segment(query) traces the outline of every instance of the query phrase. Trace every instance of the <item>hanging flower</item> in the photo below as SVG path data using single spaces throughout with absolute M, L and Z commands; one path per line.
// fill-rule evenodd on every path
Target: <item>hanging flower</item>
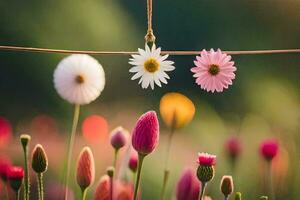
M 80 104 L 78 105 L 88 104 L 96 99 L 101 93 L 104 88 L 105 82 L 105 76 L 104 71 L 101 65 L 97 60 L 92 57 L 88 55 L 82 54 L 75 54 L 65 58 L 60 62 L 55 70 L 54 75 L 54 82 L 55 88 L 60 96 L 64 99 L 73 104 Z
M 219 48 L 216 52 L 212 49 L 208 52 L 205 50 L 201 51 L 200 56 L 197 56 L 195 62 L 193 63 L 197 66 L 190 69 L 195 74 L 192 76 L 196 78 L 196 83 L 201 86 L 201 88 L 209 92 L 211 91 L 212 93 L 216 91 L 218 92 L 222 92 L 224 88 L 228 88 L 229 85 L 232 85 L 232 80 L 235 79 L 235 74 L 236 68 L 233 61 L 231 61 L 231 56 L 221 52 Z
M 166 72 L 168 71 L 172 71 L 176 68 L 173 66 L 174 62 L 166 60 L 167 59 L 169 55 L 167 55 L 161 56 L 161 48 L 156 48 L 155 44 L 153 44 L 151 49 L 150 51 L 150 47 L 146 44 L 145 46 L 145 50 L 141 49 L 138 49 L 139 53 L 139 55 L 130 55 L 133 57 L 130 60 L 129 64 L 133 65 L 135 67 L 133 67 L 128 71 L 136 74 L 132 76 L 131 80 L 134 80 L 140 78 L 139 83 L 140 84 L 141 84 L 143 89 L 144 89 L 148 88 L 149 84 L 152 89 L 154 89 L 155 84 L 161 87 L 161 82 L 167 84 L 167 79 L 169 79 L 170 78 Z

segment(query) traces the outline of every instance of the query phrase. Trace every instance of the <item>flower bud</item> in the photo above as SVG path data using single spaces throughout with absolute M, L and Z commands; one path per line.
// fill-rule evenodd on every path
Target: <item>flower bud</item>
M 31 136 L 27 134 L 22 134 L 20 137 L 20 141 L 24 149 L 26 148 L 31 139 Z
M 32 153 L 32 169 L 37 173 L 44 173 L 47 169 L 48 165 L 48 161 L 47 156 L 42 146 L 43 145 L 37 144 L 34 149 Z
M 233 190 L 234 187 L 233 182 L 232 176 L 223 176 L 221 182 L 220 188 L 222 193 L 223 193 L 225 197 L 227 197 L 232 194 Z
M 270 161 L 277 155 L 279 146 L 278 143 L 278 141 L 274 139 L 268 139 L 266 140 L 261 143 L 260 150 L 261 155 L 268 161 Z
M 91 149 L 88 147 L 84 147 L 80 153 L 77 164 L 77 170 L 76 179 L 78 184 L 82 190 L 83 191 L 84 190 L 92 184 L 94 180 L 95 174 L 94 158 Z
M 242 194 L 240 192 L 236 192 L 235 199 L 236 200 L 242 200 Z
M 8 171 L 11 166 L 11 162 L 7 159 L 3 157 L 3 159 L 1 156 L 0 161 L 0 177 L 5 183 L 7 180 Z
M 16 192 L 18 192 L 20 189 L 23 182 L 24 175 L 24 171 L 22 167 L 15 166 L 11 166 L 8 170 L 7 175 L 7 177 L 9 181 L 11 188 Z
M 262 196 L 261 195 L 260 200 L 268 200 L 268 197 L 266 196 Z
M 132 183 L 128 182 L 120 181 L 121 180 L 116 180 L 114 186 L 115 190 L 114 195 L 114 200 L 131 200 L 133 199 L 134 187 Z M 138 198 L 136 199 L 140 199 L 139 196 L 140 196 L 138 193 Z
M 136 152 L 134 151 L 132 151 L 130 155 L 129 161 L 128 164 L 129 169 L 133 172 L 136 172 L 138 164 L 138 156 Z
M 159 137 L 159 123 L 155 111 L 149 111 L 141 116 L 137 122 L 132 135 L 132 145 L 135 150 L 140 154 L 145 155 L 149 154 L 154 151 L 158 143 Z
M 211 155 L 206 153 L 199 153 L 198 156 L 198 160 L 199 166 L 197 170 L 197 176 L 199 180 L 203 183 L 205 183 L 210 181 L 213 179 L 215 172 L 213 165 L 214 166 L 216 162 L 216 157 L 215 155 Z
M 127 130 L 126 130 L 122 127 L 118 127 L 112 131 L 110 141 L 112 146 L 117 150 L 118 150 L 126 145 L 128 137 L 129 134 Z
M 226 141 L 225 146 L 225 150 L 228 155 L 231 159 L 235 159 L 241 154 L 242 148 L 242 144 L 239 138 L 237 137 L 231 137 Z
M 108 167 L 106 171 L 108 176 L 111 178 L 114 177 L 114 173 L 115 171 L 114 167 L 110 166 L 111 167 Z
M 176 195 L 176 199 L 179 200 L 197 200 L 199 195 L 200 187 L 200 183 L 197 179 L 193 170 L 191 169 L 186 169 L 183 173 L 178 183 L 177 184 Z
M 105 176 L 102 176 L 96 188 L 94 196 L 94 200 L 109 200 L 110 194 L 110 177 L 107 175 L 103 175 Z
M 171 92 L 167 93 L 161 98 L 160 103 L 160 113 L 163 120 L 168 127 L 177 129 L 183 127 L 190 122 L 193 118 L 195 111 L 195 107 L 192 101 L 187 97 L 179 93 Z

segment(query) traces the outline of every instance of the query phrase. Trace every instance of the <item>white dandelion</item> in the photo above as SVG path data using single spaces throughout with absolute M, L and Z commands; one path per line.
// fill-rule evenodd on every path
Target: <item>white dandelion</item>
M 105 84 L 105 74 L 103 69 L 100 63 L 94 58 L 88 55 L 82 54 L 74 54 L 65 58 L 60 62 L 55 70 L 54 75 L 54 84 L 55 88 L 60 96 L 67 101 L 73 104 L 81 105 L 88 104 L 96 99 L 100 95 L 104 88 Z
M 173 66 L 174 62 L 173 61 L 165 60 L 167 59 L 169 55 L 167 55 L 161 56 L 161 48 L 156 48 L 155 44 L 153 44 L 151 50 L 150 49 L 148 45 L 146 44 L 145 46 L 145 50 L 141 49 L 138 49 L 139 54 L 137 55 L 130 55 L 133 57 L 130 60 L 129 64 L 133 65 L 135 67 L 132 67 L 128 72 L 135 73 L 130 80 L 134 80 L 140 78 L 139 83 L 142 87 L 144 89 L 148 88 L 149 84 L 152 89 L 154 89 L 155 84 L 161 87 L 161 82 L 167 84 L 167 79 L 170 79 L 169 75 L 165 72 L 170 71 L 172 71 L 176 68 Z

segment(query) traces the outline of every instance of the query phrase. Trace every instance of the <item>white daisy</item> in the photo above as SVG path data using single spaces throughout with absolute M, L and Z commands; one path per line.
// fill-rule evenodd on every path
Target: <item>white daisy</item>
M 105 74 L 103 69 L 101 65 L 97 60 L 92 57 L 88 55 L 82 54 L 73 54 L 63 59 L 58 65 L 54 72 L 54 84 L 55 88 L 60 96 L 64 99 L 73 104 L 80 104 L 78 105 L 88 104 L 96 99 L 101 93 L 104 88 L 105 84 Z
M 167 55 L 161 56 L 161 48 L 156 48 L 155 44 L 153 44 L 151 50 L 150 49 L 148 45 L 146 43 L 145 48 L 145 50 L 141 49 L 138 49 L 139 54 L 137 55 L 130 55 L 133 57 L 130 60 L 129 64 L 133 65 L 135 67 L 133 67 L 128 71 L 136 74 L 132 76 L 131 80 L 134 80 L 140 78 L 139 83 L 140 85 L 141 83 L 142 88 L 146 89 L 150 85 L 153 90 L 154 88 L 154 83 L 160 87 L 161 87 L 161 82 L 167 84 L 167 79 L 171 79 L 170 78 L 166 72 L 167 71 L 172 71 L 176 68 L 173 66 L 174 62 L 166 60 L 167 59 L 169 55 Z

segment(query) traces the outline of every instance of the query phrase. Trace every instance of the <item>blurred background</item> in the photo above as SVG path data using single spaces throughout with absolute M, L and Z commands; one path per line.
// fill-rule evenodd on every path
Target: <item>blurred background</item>
M 297 147 L 300 143 L 300 54 L 286 54 L 284 55 L 239 55 L 233 56 L 237 68 L 236 79 L 233 85 L 223 93 L 213 94 L 201 90 L 194 82 L 190 69 L 193 65 L 194 56 L 170 56 L 170 60 L 175 61 L 176 70 L 170 73 L 169 83 L 160 88 L 144 90 L 134 81 L 130 80 L 128 56 L 95 56 L 103 66 L 106 74 L 106 86 L 100 97 L 94 102 L 82 108 L 74 155 L 74 163 L 82 145 L 92 145 L 96 161 L 96 182 L 88 194 L 91 196 L 100 176 L 104 174 L 106 167 L 112 163 L 113 151 L 109 144 L 108 135 L 111 130 L 120 125 L 131 131 L 138 117 L 145 111 L 152 110 L 159 112 L 159 99 L 167 92 L 179 92 L 187 96 L 194 102 L 196 109 L 195 117 L 189 125 L 176 132 L 172 146 L 170 160 L 171 176 L 167 191 L 169 199 L 174 199 L 176 184 L 183 169 L 187 166 L 196 167 L 197 152 L 211 152 L 218 156 L 215 179 L 210 185 L 207 192 L 214 199 L 220 199 L 219 184 L 222 175 L 231 173 L 229 163 L 224 154 L 224 143 L 231 135 L 239 135 L 243 143 L 243 151 L 238 163 L 235 174 L 236 191 L 242 191 L 246 199 L 256 199 L 264 193 L 261 175 L 263 162 L 258 153 L 259 143 L 266 138 L 279 138 L 282 155 L 277 163 L 276 190 L 278 199 L 298 199 L 299 194 L 300 175 L 298 171 L 300 151 Z M 198 50 L 214 48 L 225 50 L 252 50 L 300 48 L 300 1 L 288 0 L 253 0 L 249 1 L 227 0 L 193 0 L 189 1 L 175 0 L 153 0 L 153 28 L 157 39 L 156 44 L 166 50 Z M 35 0 L 1 0 L 0 5 L 0 45 L 26 46 L 65 49 L 84 50 L 132 51 L 144 46 L 144 36 L 146 32 L 146 0 L 134 0 L 130 1 L 118 0 L 86 0 L 41 1 Z M 0 51 L 0 115 L 7 120 L 11 126 L 11 136 L 2 136 L 0 144 L 0 155 L 11 158 L 14 164 L 22 165 L 23 159 L 18 137 L 21 133 L 29 133 L 32 137 L 31 149 L 36 142 L 43 144 L 49 157 L 49 171 L 45 174 L 46 188 L 60 182 L 66 149 L 64 138 L 70 131 L 73 112 L 73 107 L 59 97 L 53 86 L 53 71 L 60 60 L 66 55 L 59 54 L 8 52 Z M 159 147 L 145 162 L 145 172 L 142 177 L 142 199 L 158 199 L 162 181 L 165 137 L 168 131 L 161 121 L 161 135 Z M 83 128 L 84 120 L 92 115 L 97 116 L 87 123 L 93 134 Z M 73 191 L 78 194 L 73 175 Z

